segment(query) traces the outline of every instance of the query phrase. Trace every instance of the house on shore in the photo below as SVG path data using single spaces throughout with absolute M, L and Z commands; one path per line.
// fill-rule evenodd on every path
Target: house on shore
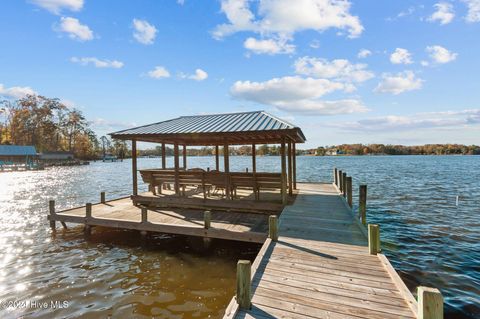
M 0 165 L 13 165 L 22 164 L 31 165 L 38 158 L 36 150 L 34 146 L 7 145 L 0 145 Z
M 56 161 L 54 162 L 63 161 L 69 161 L 74 160 L 74 154 L 71 152 L 56 151 L 54 152 L 44 152 L 40 154 L 39 159 L 43 161 L 47 162 Z

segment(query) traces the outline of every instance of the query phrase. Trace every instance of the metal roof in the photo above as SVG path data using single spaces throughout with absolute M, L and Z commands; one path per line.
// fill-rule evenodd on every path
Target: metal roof
M 9 145 L 0 145 L 0 156 L 35 156 L 36 154 L 36 150 L 34 146 L 29 146 Z
M 271 132 L 292 131 L 299 132 L 298 138 L 294 138 L 300 142 L 305 142 L 305 137 L 299 128 L 290 123 L 263 111 L 248 112 L 203 115 L 187 116 L 183 116 L 173 119 L 151 124 L 115 132 L 109 134 L 115 138 L 121 138 L 125 139 L 130 138 L 154 136 L 191 135 L 222 135 L 236 133 L 248 133 Z

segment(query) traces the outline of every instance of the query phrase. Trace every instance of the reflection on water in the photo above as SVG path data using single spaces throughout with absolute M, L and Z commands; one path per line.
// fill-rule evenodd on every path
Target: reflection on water
M 239 258 L 253 258 L 259 246 L 227 243 L 219 241 L 207 252 L 200 253 L 191 248 L 196 242 L 182 237 L 158 235 L 152 238 L 147 249 L 139 248 L 139 237 L 136 232 L 102 229 L 95 230 L 89 243 L 84 240 L 81 226 L 58 231 L 56 237 L 52 237 L 46 218 L 48 199 L 56 199 L 57 210 L 99 201 L 99 192 L 107 191 L 107 199 L 129 195 L 131 191 L 130 161 L 114 163 L 93 163 L 89 166 L 53 168 L 36 172 L 0 173 L 0 300 L 68 301 L 68 308 L 55 310 L 55 317 L 129 317 L 186 318 L 220 317 L 235 290 L 235 264 Z M 368 183 L 368 221 L 381 224 L 384 251 L 411 289 L 420 284 L 441 288 L 446 300 L 448 317 L 480 317 L 480 157 L 411 156 L 405 157 L 301 157 L 297 159 L 299 181 L 330 181 L 335 166 L 348 172 L 353 178 L 355 194 L 359 183 Z M 0 318 L 14 318 L 19 316 L 52 318 L 51 309 L 0 309 Z M 280 169 L 279 157 L 259 157 L 257 170 L 276 171 Z M 214 167 L 214 157 L 188 158 L 188 165 L 198 167 Z M 232 157 L 231 170 L 250 169 L 250 157 Z M 156 159 L 139 159 L 139 168 L 158 167 L 161 160 Z M 145 185 L 140 185 L 141 190 L 146 190 Z M 456 207 L 456 195 L 460 201 Z

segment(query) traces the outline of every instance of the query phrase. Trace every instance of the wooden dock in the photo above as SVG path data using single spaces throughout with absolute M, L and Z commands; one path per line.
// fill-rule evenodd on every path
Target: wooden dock
M 443 318 L 443 307 L 439 290 L 423 287 L 419 288 L 420 310 L 415 299 L 384 255 L 376 252 L 371 253 L 366 229 L 353 214 L 348 202 L 348 193 L 344 197 L 335 184 L 302 184 L 298 183 L 299 192 L 293 205 L 285 208 L 279 218 L 278 238 L 268 238 L 251 267 L 244 267 L 250 262 L 240 261 L 237 270 L 237 294 L 231 301 L 226 311 L 224 319 L 233 318 L 418 318 Z M 375 246 L 379 241 L 373 238 Z

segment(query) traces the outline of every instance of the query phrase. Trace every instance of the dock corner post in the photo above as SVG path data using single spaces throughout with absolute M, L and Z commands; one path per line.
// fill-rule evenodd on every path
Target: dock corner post
M 343 191 L 343 174 L 342 170 L 338 170 L 338 184 L 339 182 L 338 188 L 341 194 Z
M 346 192 L 347 174 L 346 172 L 342 172 L 342 191 L 343 197 L 346 197 Z
M 105 204 L 106 202 L 105 197 L 105 193 L 104 191 L 100 193 L 100 199 L 102 200 L 100 200 L 102 204 Z
M 147 223 L 148 221 L 148 211 L 146 207 L 142 207 L 141 210 L 141 223 Z
M 379 252 L 381 251 L 380 240 L 380 226 L 376 224 L 368 224 L 368 242 L 369 252 L 371 255 L 375 255 Z
M 353 208 L 352 185 L 352 177 L 350 176 L 349 175 L 346 179 L 346 185 L 347 201 L 350 208 Z
M 338 171 L 336 167 L 335 167 L 333 171 L 334 183 L 338 188 Z
M 50 200 L 49 202 L 49 206 L 50 222 L 50 226 L 53 231 L 55 231 L 56 227 L 56 223 L 54 217 L 56 213 L 55 212 L 55 200 Z
M 246 310 L 251 308 L 251 262 L 248 260 L 239 260 L 237 263 L 237 275 L 236 300 L 238 304 L 240 309 L 244 309 Z
M 417 288 L 418 302 L 418 319 L 440 319 L 444 318 L 443 299 L 441 292 L 435 288 L 420 286 Z
M 85 222 L 84 233 L 87 238 L 89 238 L 91 234 L 91 226 L 88 224 L 90 220 L 92 217 L 92 204 L 90 203 L 86 203 L 86 213 Z
M 205 229 L 209 229 L 211 226 L 211 211 L 207 210 L 208 211 L 204 211 L 204 227 Z
M 367 185 L 360 185 L 359 192 L 359 211 L 360 219 L 363 225 L 366 225 L 366 212 L 367 192 Z
M 278 239 L 279 234 L 278 233 L 278 217 L 275 215 L 270 215 L 269 218 L 269 239 L 270 237 L 272 241 L 277 241 Z

